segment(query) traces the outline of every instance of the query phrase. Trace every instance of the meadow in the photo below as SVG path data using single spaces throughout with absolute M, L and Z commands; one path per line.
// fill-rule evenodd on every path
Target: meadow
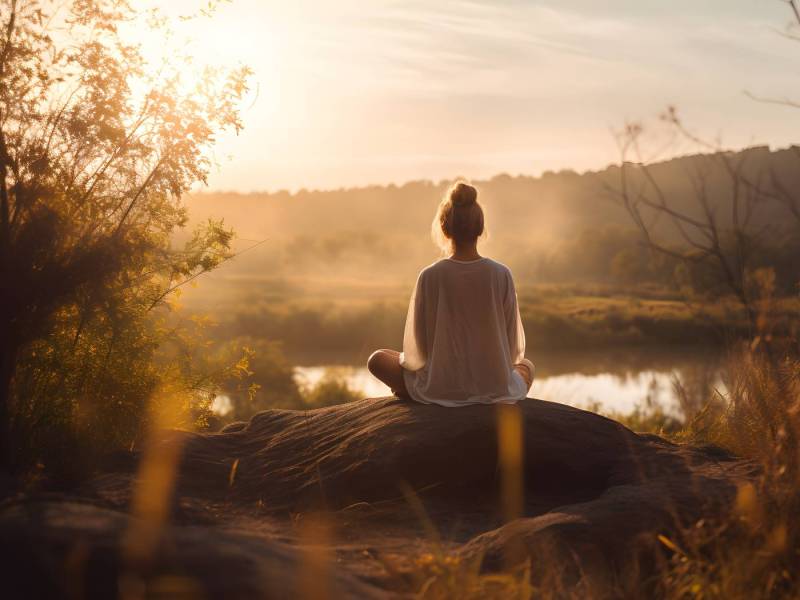
M 185 292 L 179 301 L 184 312 L 210 315 L 208 334 L 218 349 L 252 349 L 253 381 L 259 384 L 252 401 L 260 408 L 305 406 L 302 393 L 292 391 L 291 376 L 293 365 L 363 366 L 371 352 L 379 348 L 400 348 L 413 277 L 390 279 L 369 276 L 365 267 L 361 276 L 341 277 L 335 267 L 328 276 L 298 275 L 260 276 L 234 262 L 229 273 L 225 267 L 208 275 L 208 280 Z M 751 335 L 751 327 L 736 298 L 722 296 L 708 302 L 708 297 L 672 280 L 636 284 L 617 281 L 529 283 L 520 276 L 517 291 L 527 339 L 527 354 L 537 365 L 539 376 L 610 373 L 620 376 L 653 368 L 667 373 L 686 357 L 706 355 L 706 363 L 718 362 L 732 346 Z M 770 314 L 775 336 L 794 336 L 800 304 L 796 297 L 783 295 L 775 301 Z M 331 401 L 316 393 L 314 405 L 363 396 L 363 391 L 350 387 L 341 379 L 329 389 L 334 395 Z M 226 384 L 225 396 L 239 398 L 234 404 L 241 406 L 244 387 L 238 378 Z M 254 413 L 252 409 L 237 417 L 236 410 L 227 415 L 228 420 Z M 354 268 L 349 260 L 343 268 Z

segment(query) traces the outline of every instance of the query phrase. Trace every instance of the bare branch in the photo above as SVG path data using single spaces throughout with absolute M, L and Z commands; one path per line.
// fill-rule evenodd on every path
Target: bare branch
M 787 2 L 792 10 L 795 17 L 799 25 L 800 23 L 800 9 L 796 0 L 787 0 Z
M 166 290 L 159 294 L 152 302 L 148 310 L 152 310 L 154 308 L 165 298 L 173 292 L 182 287 L 206 273 L 210 272 L 210 269 L 202 269 L 202 270 L 182 280 L 174 285 L 168 286 Z M 231 260 L 261 245 L 270 239 L 269 238 L 265 238 L 239 252 L 223 258 L 219 264 L 222 264 Z
M 756 101 L 767 104 L 779 105 L 794 108 L 800 108 L 800 102 L 785 98 L 774 98 L 758 96 L 746 90 L 743 93 L 748 97 Z

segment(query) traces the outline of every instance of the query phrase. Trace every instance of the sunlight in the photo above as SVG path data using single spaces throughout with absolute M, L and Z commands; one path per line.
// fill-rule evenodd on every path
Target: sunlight
M 257 118 L 268 127 L 275 118 L 280 107 L 280 84 L 281 58 L 280 37 L 288 34 L 285 30 L 279 34 L 269 22 L 249 19 L 247 13 L 236 10 L 226 2 L 216 4 L 211 12 L 206 12 L 207 3 L 196 0 L 181 0 L 167 4 L 153 0 L 143 1 L 142 13 L 137 20 L 121 25 L 122 39 L 140 46 L 142 56 L 147 60 L 151 76 L 163 70 L 168 75 L 174 68 L 180 72 L 180 92 L 189 93 L 205 83 L 207 69 L 224 69 L 244 64 L 254 70 L 255 81 L 242 105 L 246 111 L 257 105 Z M 147 92 L 146 84 L 134 81 L 134 98 L 142 99 Z M 253 41 L 257 37 L 257 60 L 253 62 Z M 220 139 L 236 135 L 228 132 L 221 135 Z
M 524 443 L 525 437 L 523 417 L 518 406 L 510 404 L 502 404 L 497 407 L 497 423 L 498 461 L 501 472 L 501 495 L 504 517 L 508 523 L 522 516 L 524 505 Z
M 800 99 L 800 0 L 697 0 L 588 2 L 467 0 L 0 0 L 0 563 L 4 567 L 0 598 L 102 597 L 347 599 L 401 597 L 437 600 L 617 598 L 800 599 L 800 248 L 800 148 L 794 128 Z
M 220 394 L 215 396 L 215 397 L 211 404 L 210 408 L 213 413 L 221 417 L 224 417 L 230 413 L 234 408 L 231 400 L 229 396 L 224 394 Z

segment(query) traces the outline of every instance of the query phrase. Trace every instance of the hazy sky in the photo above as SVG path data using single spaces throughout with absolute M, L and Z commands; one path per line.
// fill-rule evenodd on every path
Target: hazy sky
M 760 95 L 800 98 L 800 46 L 777 33 L 789 22 L 790 12 L 781 0 L 459 0 L 234 0 L 208 22 L 193 25 L 198 55 L 219 60 L 240 60 L 254 68 L 257 92 L 244 112 L 245 130 L 237 137 L 225 136 L 216 149 L 220 167 L 210 179 L 210 189 L 263 190 L 334 187 L 463 176 L 480 179 L 500 172 L 538 174 L 546 170 L 601 168 L 619 158 L 611 131 L 627 119 L 652 118 L 669 103 L 677 105 L 687 122 L 704 135 L 717 136 L 730 148 L 759 143 L 781 146 L 798 141 L 799 111 L 757 103 L 744 95 L 744 89 Z

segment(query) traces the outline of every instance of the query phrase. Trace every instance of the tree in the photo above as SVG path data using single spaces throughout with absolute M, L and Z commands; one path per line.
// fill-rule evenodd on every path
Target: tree
M 13 415 L 23 413 L 28 398 L 14 393 L 15 375 L 23 355 L 36 343 L 58 333 L 76 348 L 100 313 L 107 316 L 135 304 L 140 312 L 156 311 L 179 286 L 227 258 L 232 234 L 216 222 L 197 232 L 182 251 L 172 250 L 170 236 L 188 220 L 180 198 L 195 182 L 204 182 L 212 164 L 208 152 L 219 130 L 241 128 L 238 106 L 247 89 L 248 68 L 208 69 L 197 80 L 187 80 L 189 57 L 174 58 L 156 66 L 148 63 L 139 47 L 126 42 L 119 28 L 145 19 L 164 27 L 157 14 L 141 15 L 123 0 L 69 0 L 59 5 L 35 0 L 3 0 L 0 6 L 0 309 L 0 464 L 7 467 L 13 463 L 10 429 Z M 112 334 L 103 343 L 114 353 Z
M 738 155 L 727 151 L 718 143 L 700 138 L 685 126 L 674 107 L 670 107 L 660 116 L 675 138 L 690 142 L 710 154 L 698 158 L 699 169 L 689 175 L 693 197 L 689 206 L 678 206 L 668 195 L 645 158 L 642 141 L 645 130 L 640 122 L 627 123 L 618 138 L 621 155 L 620 187 L 612 192 L 618 198 L 641 233 L 644 244 L 649 250 L 679 260 L 687 270 L 695 270 L 698 264 L 740 302 L 752 330 L 756 329 L 758 312 L 754 304 L 758 294 L 756 281 L 764 278 L 758 276 L 759 256 L 770 254 L 776 245 L 795 245 L 800 233 L 800 195 L 796 181 L 787 182 L 772 168 L 766 171 L 748 163 L 748 153 Z M 787 219 L 781 224 L 759 222 L 758 215 L 770 202 L 786 209 Z M 664 243 L 659 236 L 666 228 L 683 242 L 683 249 Z M 796 0 L 784 0 L 789 6 L 796 24 L 800 26 L 800 12 Z M 795 108 L 800 105 L 792 100 L 758 99 Z M 800 38 L 790 24 L 785 36 L 797 42 Z M 720 189 L 719 179 L 725 192 L 721 197 L 711 190 Z M 800 162 L 800 146 L 791 148 Z M 716 177 L 718 185 L 710 185 Z

